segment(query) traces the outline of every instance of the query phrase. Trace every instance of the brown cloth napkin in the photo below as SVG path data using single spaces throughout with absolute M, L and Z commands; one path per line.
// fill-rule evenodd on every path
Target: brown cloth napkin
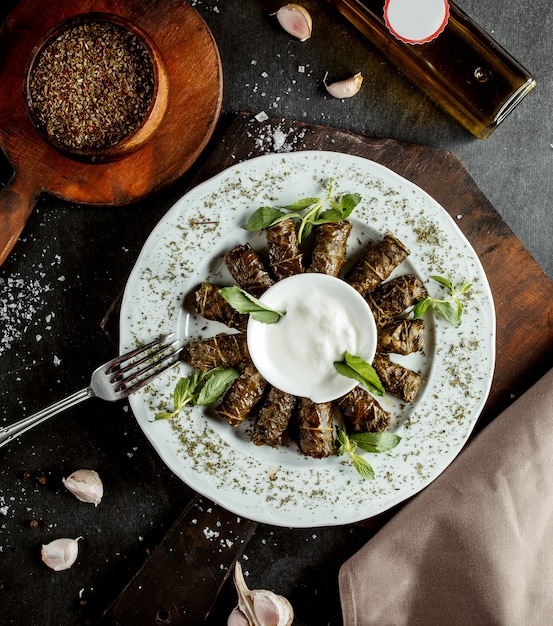
M 553 369 L 475 437 L 449 468 L 420 494 L 403 507 L 362 549 L 343 564 L 339 577 L 344 626 L 390 625 L 429 626 L 482 625 L 525 626 L 553 624 L 553 374 Z

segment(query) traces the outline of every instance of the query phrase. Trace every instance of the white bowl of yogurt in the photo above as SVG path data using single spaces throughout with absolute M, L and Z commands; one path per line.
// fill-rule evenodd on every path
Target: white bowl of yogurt
M 247 329 L 248 348 L 254 365 L 269 384 L 292 395 L 309 398 L 318 403 L 333 401 L 351 391 L 358 383 L 354 380 L 339 374 L 334 366 L 334 362 L 343 360 L 346 351 L 371 363 L 376 352 L 377 332 L 373 315 L 366 301 L 359 293 L 343 280 L 324 274 L 306 273 L 292 276 L 276 283 L 261 295 L 259 299 L 265 306 L 285 314 L 275 323 L 268 324 L 257 321 L 250 316 Z

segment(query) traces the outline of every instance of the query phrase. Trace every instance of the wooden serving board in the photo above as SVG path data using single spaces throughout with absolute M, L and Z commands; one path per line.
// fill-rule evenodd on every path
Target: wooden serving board
M 328 127 L 272 118 L 260 124 L 250 115 L 242 114 L 235 119 L 200 172 L 195 183 L 208 178 L 240 160 L 247 159 L 266 153 L 271 146 L 284 142 L 283 150 L 326 150 L 346 153 L 370 159 L 387 167 L 419 186 L 433 197 L 448 211 L 474 248 L 487 274 L 494 300 L 497 322 L 497 351 L 495 372 L 490 395 L 479 422 L 479 427 L 488 422 L 543 375 L 553 364 L 553 284 L 484 195 L 458 158 L 450 152 L 424 146 L 403 144 L 394 140 L 369 138 Z
M 516 397 L 525 391 L 553 365 L 553 285 L 485 197 L 460 161 L 452 153 L 417 145 L 405 145 L 393 140 L 367 138 L 327 127 L 271 118 L 260 124 L 249 114 L 241 114 L 234 119 L 196 177 L 195 185 L 237 162 L 267 153 L 275 145 L 284 150 L 305 150 L 310 149 L 338 151 L 370 159 L 390 168 L 427 191 L 453 216 L 479 256 L 487 274 L 494 298 L 497 318 L 497 360 L 491 392 L 479 422 L 479 428 L 493 419 Z M 182 569 L 178 568 L 178 579 L 171 580 L 171 571 L 164 567 L 167 555 L 179 550 L 179 537 L 190 532 L 188 518 L 184 515 L 112 607 L 114 620 L 119 625 L 133 624 L 132 614 L 151 615 L 162 610 L 169 624 L 186 623 L 184 609 L 188 592 L 182 585 Z M 157 605 L 153 606 L 151 597 L 142 590 L 155 588 L 162 577 L 166 583 L 164 595 L 156 598 Z M 389 515 L 385 515 L 376 520 L 367 520 L 363 525 L 375 530 L 385 522 Z M 206 558 L 203 546 L 198 549 L 197 558 Z M 243 540 L 248 540 L 253 530 L 249 526 Z M 210 593 L 198 583 L 197 593 Z M 237 537 L 242 532 L 238 522 L 234 529 Z M 145 625 L 159 623 L 153 619 L 141 622 Z M 194 555 L 188 555 L 188 563 L 194 564 Z M 237 543 L 237 549 L 244 550 L 244 543 Z
M 188 4 L 180 0 L 74 0 L 67 2 L 56 0 L 21 0 L 0 29 L 0 145 L 15 170 L 13 178 L 0 192 L 0 265 L 4 261 L 18 238 L 39 195 L 46 192 L 76 203 L 107 205 L 119 205 L 129 203 L 145 196 L 177 179 L 191 166 L 205 147 L 215 128 L 221 110 L 223 78 L 220 58 L 213 36 L 199 14 Z M 74 17 L 92 13 L 118 16 L 147 35 L 163 65 L 167 81 L 167 90 L 164 94 L 164 113 L 154 134 L 137 150 L 115 161 L 87 163 L 65 155 L 42 137 L 33 124 L 26 108 L 25 87 L 29 65 L 33 52 L 54 28 Z

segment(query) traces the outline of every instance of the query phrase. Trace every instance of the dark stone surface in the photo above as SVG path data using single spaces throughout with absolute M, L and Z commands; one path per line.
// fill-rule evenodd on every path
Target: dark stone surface
M 292 40 L 281 31 L 270 14 L 279 3 L 253 0 L 198 0 L 192 3 L 208 23 L 220 48 L 225 78 L 223 112 L 215 142 L 234 112 L 259 112 L 328 125 L 375 137 L 386 137 L 448 149 L 459 157 L 487 197 L 548 274 L 553 278 L 553 217 L 551 212 L 553 143 L 550 109 L 553 98 L 553 8 L 548 0 L 497 0 L 492 4 L 466 0 L 458 3 L 538 77 L 538 87 L 487 141 L 476 140 L 432 104 L 390 66 L 368 42 L 321 1 L 305 0 L 315 24 L 312 40 L 302 43 Z M 102 621 L 102 614 L 122 590 L 191 498 L 193 492 L 168 470 L 145 439 L 127 406 L 92 400 L 61 415 L 0 450 L 0 623 L 17 625 L 94 624 Z M 148 233 L 190 183 L 194 170 L 170 188 L 136 205 L 117 208 L 94 208 L 72 205 L 50 197 L 41 198 L 12 254 L 0 269 L 0 425 L 32 413 L 87 384 L 92 369 L 115 354 L 115 347 L 99 324 L 122 289 Z M 366 541 L 371 532 L 362 526 L 295 530 L 261 526 L 246 551 L 251 573 L 250 586 L 269 586 L 290 597 L 297 611 L 297 624 L 341 624 L 341 617 L 336 579 L 340 564 Z M 60 478 L 81 467 L 97 468 L 105 482 L 106 496 L 98 508 L 78 502 L 63 488 Z M 67 572 L 54 573 L 40 563 L 40 545 L 60 536 L 84 536 L 77 565 Z M 362 71 L 366 82 L 357 97 L 344 102 L 331 99 L 321 87 L 325 71 L 336 77 Z M 231 586 L 225 586 L 210 623 L 221 624 L 236 600 Z M 8 163 L 0 164 L 0 180 L 5 183 L 11 175 Z M 0 9 L 2 20 L 16 2 L 6 0 Z

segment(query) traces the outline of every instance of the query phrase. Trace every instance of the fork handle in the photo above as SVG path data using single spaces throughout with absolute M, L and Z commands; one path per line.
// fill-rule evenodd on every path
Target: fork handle
M 41 410 L 36 413 L 10 425 L 0 428 L 0 447 L 6 444 L 13 439 L 29 430 L 35 426 L 63 411 L 93 396 L 94 395 L 90 388 L 84 388 L 44 409 Z

